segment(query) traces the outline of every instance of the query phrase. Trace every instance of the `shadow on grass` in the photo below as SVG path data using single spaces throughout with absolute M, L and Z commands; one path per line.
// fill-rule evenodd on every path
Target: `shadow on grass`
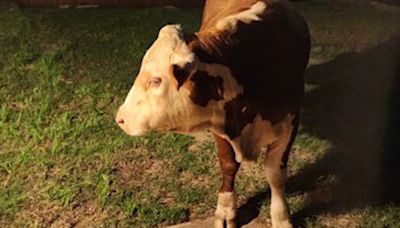
M 355 209 L 385 204 L 400 204 L 400 181 L 398 177 L 400 171 L 400 107 L 400 34 L 373 48 L 360 53 L 349 53 L 341 55 L 329 62 L 312 66 L 308 69 L 306 81 L 319 87 L 307 93 L 302 117 L 303 131 L 332 142 L 332 148 L 318 161 L 305 167 L 299 174 L 290 178 L 287 183 L 287 194 L 300 193 L 307 193 L 306 204 L 298 211 L 293 214 L 293 221 L 296 227 L 303 226 L 305 221 L 321 213 L 340 213 Z M 255 195 L 239 208 L 238 226 L 246 224 L 258 216 L 261 204 L 270 197 L 270 192 L 266 191 Z
M 397 139 L 400 135 L 400 89 L 399 85 L 400 75 L 400 35 L 396 35 L 384 43 L 362 53 L 356 53 L 344 54 L 327 63 L 310 67 L 307 73 L 307 82 L 313 84 L 317 84 L 318 88 L 307 95 L 302 122 L 305 131 L 311 134 L 328 140 L 332 143 L 332 147 L 321 160 L 303 169 L 300 174 L 295 176 L 288 181 L 288 191 L 301 191 L 310 193 L 305 206 L 292 216 L 296 225 L 300 226 L 304 223 L 304 219 L 322 213 L 340 213 L 353 209 L 389 203 L 394 204 L 400 203 L 400 181 L 397 176 L 400 171 L 400 158 L 397 154 L 400 148 L 400 144 Z
M 238 227 L 240 227 L 251 222 L 253 219 L 257 218 L 260 212 L 260 209 L 263 203 L 265 203 L 266 199 L 270 199 L 270 191 L 268 190 L 266 191 L 260 192 L 253 196 L 248 199 L 245 204 L 244 204 L 238 208 L 237 213 L 237 223 Z

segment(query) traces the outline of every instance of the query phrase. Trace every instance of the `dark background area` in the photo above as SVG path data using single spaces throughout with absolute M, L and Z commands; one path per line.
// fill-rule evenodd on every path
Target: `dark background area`
M 0 3 L 15 3 L 22 7 L 58 7 L 64 5 L 74 6 L 81 5 L 96 5 L 102 7 L 140 7 L 159 6 L 163 6 L 170 5 L 180 7 L 200 7 L 204 5 L 205 0 L 7 0 L 9 1 L 0 0 Z M 377 0 L 371 2 L 380 2 L 389 4 L 400 5 L 400 0 Z M 354 2 L 358 1 L 360 2 L 371 1 L 369 0 L 347 0 L 347 2 L 354 1 Z M 307 1 L 305 0 L 289 0 L 292 1 Z
M 139 7 L 162 6 L 171 5 L 181 7 L 199 7 L 203 5 L 204 0 L 16 0 L 12 1 L 0 1 L 1 2 L 15 3 L 22 7 L 58 7 L 64 5 L 74 6 L 81 5 L 97 5 L 101 7 Z

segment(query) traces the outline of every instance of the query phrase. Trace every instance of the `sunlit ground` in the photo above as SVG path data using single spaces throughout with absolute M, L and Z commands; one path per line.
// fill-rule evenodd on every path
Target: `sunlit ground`
M 182 10 L 153 8 L 136 10 L 101 9 L 89 10 L 0 10 L 0 225 L 46 226 L 89 225 L 154 227 L 213 216 L 220 179 L 215 147 L 212 140 L 207 135 L 198 140 L 187 136 L 152 133 L 140 138 L 129 138 L 113 123 L 114 115 L 132 83 L 144 52 L 154 39 L 159 28 L 168 22 L 181 23 L 186 31 L 196 31 L 200 22 L 201 10 Z M 399 133 L 398 66 L 398 39 L 400 10 L 390 6 L 311 0 L 295 4 L 309 22 L 312 38 L 311 62 L 307 75 L 307 96 L 303 112 L 301 130 L 291 155 L 289 168 L 288 197 L 294 221 L 298 225 L 312 227 L 400 227 L 399 183 L 395 176 L 400 172 L 399 158 L 393 154 L 400 148 L 397 140 Z M 260 163 L 243 165 L 236 184 L 241 206 L 262 221 L 268 222 L 268 186 L 265 180 L 260 159 Z

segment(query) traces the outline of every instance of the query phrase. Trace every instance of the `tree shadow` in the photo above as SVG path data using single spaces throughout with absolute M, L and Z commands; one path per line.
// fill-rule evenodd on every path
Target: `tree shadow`
M 316 85 L 317 89 L 310 91 L 306 96 L 306 100 L 302 118 L 303 130 L 310 134 L 330 141 L 332 145 L 328 152 L 318 161 L 306 167 L 297 175 L 289 179 L 287 184 L 289 192 L 298 191 L 309 193 L 304 207 L 293 215 L 294 223 L 298 226 L 303 226 L 305 217 L 311 217 L 322 213 L 339 213 L 368 206 L 380 205 L 388 203 L 395 204 L 400 203 L 400 181 L 397 176 L 400 171 L 399 141 L 400 133 L 400 34 L 394 36 L 382 44 L 360 53 L 349 53 L 341 55 L 329 62 L 323 64 L 311 66 L 307 73 L 307 83 Z
M 329 62 L 308 67 L 306 79 L 307 83 L 318 87 L 307 93 L 302 114 L 303 131 L 314 136 L 330 141 L 332 145 L 328 152 L 319 160 L 307 166 L 298 174 L 288 179 L 287 186 L 287 194 L 300 193 L 307 195 L 306 203 L 303 208 L 293 214 L 293 221 L 296 227 L 304 227 L 305 220 L 322 213 L 341 213 L 354 209 L 386 204 L 400 204 L 400 156 L 400 102 L 400 33 L 385 42 L 364 52 L 343 54 Z M 252 197 L 238 209 L 238 227 L 248 223 L 259 215 L 260 207 L 270 195 L 269 190 L 259 193 Z

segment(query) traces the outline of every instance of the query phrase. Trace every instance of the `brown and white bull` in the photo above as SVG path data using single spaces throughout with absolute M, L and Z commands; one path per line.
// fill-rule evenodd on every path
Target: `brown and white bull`
M 123 104 L 118 111 L 116 121 L 128 135 L 139 136 L 151 129 L 166 132 L 191 133 L 208 129 L 213 133 L 216 141 L 222 174 L 222 185 L 219 192 L 216 212 L 215 227 L 223 227 L 225 221 L 228 228 L 235 227 L 236 207 L 236 196 L 234 190 L 234 179 L 242 160 L 253 160 L 262 152 L 267 153 L 265 163 L 266 175 L 271 191 L 271 218 L 273 227 L 291 227 L 289 210 L 285 199 L 284 186 L 286 175 L 286 165 L 290 149 L 299 125 L 299 113 L 304 91 L 304 73 L 308 61 L 310 44 L 308 28 L 303 18 L 292 9 L 286 2 L 273 0 L 207 0 L 200 31 L 194 34 L 185 34 L 179 25 L 167 25 L 160 30 L 158 37 L 145 54 L 139 73 Z

